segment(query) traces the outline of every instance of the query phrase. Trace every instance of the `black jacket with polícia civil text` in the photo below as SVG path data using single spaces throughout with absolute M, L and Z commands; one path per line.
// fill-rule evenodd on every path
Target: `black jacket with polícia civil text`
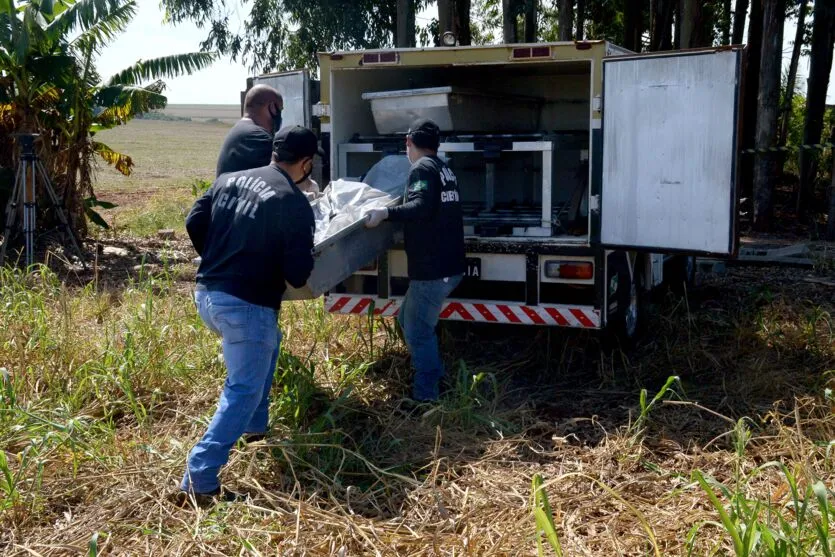
M 263 167 L 219 176 L 211 187 L 194 205 L 186 219 L 186 228 L 193 245 L 202 259 L 197 274 L 198 287 L 224 292 L 253 304 L 279 309 L 286 282 L 297 288 L 305 284 L 313 268 L 313 247 L 314 219 L 311 207 L 305 196 L 282 170 L 271 165 Z
M 411 167 L 404 204 L 389 210 L 389 220 L 404 223 L 405 248 L 407 256 L 409 278 L 415 280 L 435 280 L 463 274 L 465 270 L 465 252 L 463 230 L 463 216 L 457 179 L 444 162 L 436 156 L 424 156 Z

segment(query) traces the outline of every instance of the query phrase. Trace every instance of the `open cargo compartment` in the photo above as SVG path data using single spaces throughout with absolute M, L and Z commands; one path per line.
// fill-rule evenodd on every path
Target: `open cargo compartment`
M 458 178 L 465 215 L 465 236 L 472 238 L 518 239 L 533 238 L 571 244 L 586 244 L 589 240 L 589 158 L 592 82 L 592 61 L 548 61 L 533 63 L 510 63 L 439 67 L 408 66 L 341 69 L 331 71 L 331 109 L 334 176 L 358 180 L 384 155 L 405 152 L 405 134 L 411 121 L 420 116 L 432 117 L 443 128 L 440 152 Z M 487 107 L 513 106 L 506 110 Z

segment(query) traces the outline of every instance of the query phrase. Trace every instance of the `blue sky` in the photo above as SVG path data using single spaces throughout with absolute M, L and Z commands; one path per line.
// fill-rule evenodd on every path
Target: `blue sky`
M 141 58 L 148 59 L 178 53 L 198 51 L 200 42 L 206 35 L 206 31 L 198 29 L 191 22 L 175 26 L 162 24 L 163 13 L 159 6 L 159 0 L 137 0 L 139 8 L 137 15 L 125 33 L 106 49 L 99 61 L 98 67 L 103 76 L 108 76 L 117 72 Z M 166 93 L 171 104 L 237 104 L 249 73 L 243 64 L 224 59 L 217 62 L 211 67 L 196 74 L 167 81 L 168 88 Z M 787 66 L 796 27 L 792 23 L 786 27 L 784 64 Z M 808 59 L 802 59 L 800 65 L 801 86 L 805 90 L 805 77 L 808 72 Z M 835 68 L 830 79 L 828 103 L 835 103 Z M 434 6 L 431 11 L 419 14 L 419 18 L 429 18 L 438 12 Z

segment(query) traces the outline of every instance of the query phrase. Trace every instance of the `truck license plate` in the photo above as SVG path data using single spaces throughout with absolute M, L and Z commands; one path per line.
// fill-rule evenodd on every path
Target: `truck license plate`
M 466 258 L 466 268 L 465 277 L 473 279 L 481 279 L 481 258 Z

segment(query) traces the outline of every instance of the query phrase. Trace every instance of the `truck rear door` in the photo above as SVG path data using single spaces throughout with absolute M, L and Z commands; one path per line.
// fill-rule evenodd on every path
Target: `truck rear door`
M 600 196 L 596 204 L 600 213 L 600 243 L 605 247 L 663 252 L 683 252 L 699 254 L 732 255 L 736 248 L 738 141 L 740 106 L 740 86 L 743 50 L 737 49 L 711 49 L 701 51 L 613 57 L 603 61 L 603 148 Z
M 263 75 L 253 78 L 253 85 L 264 84 L 274 87 L 282 95 L 284 103 L 284 109 L 282 113 L 282 126 L 297 125 L 310 128 L 312 124 L 312 105 L 318 102 L 316 87 L 318 83 L 312 81 L 308 69 L 288 72 Z

